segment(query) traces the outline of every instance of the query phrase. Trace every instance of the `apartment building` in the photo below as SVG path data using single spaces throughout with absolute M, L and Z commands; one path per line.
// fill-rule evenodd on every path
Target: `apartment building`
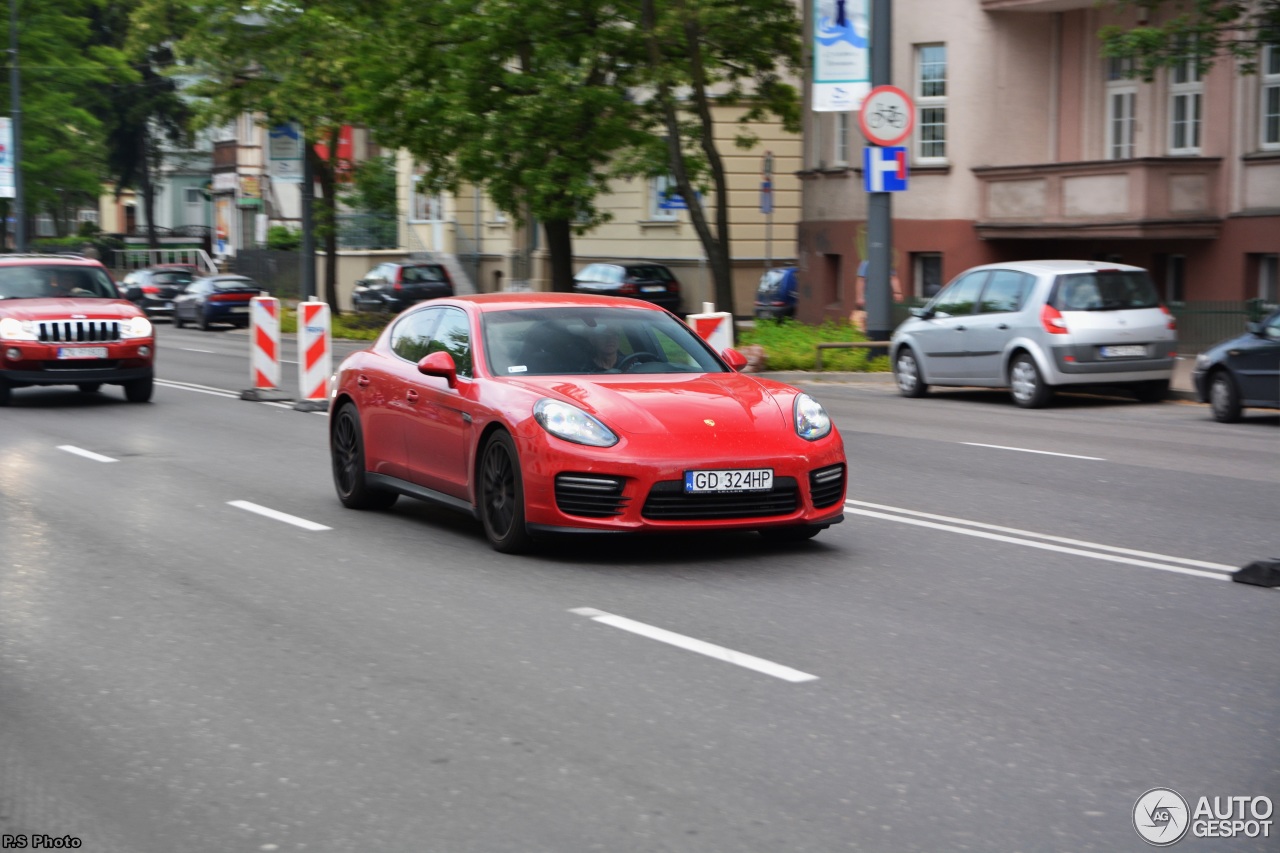
M 1257 75 L 1243 76 L 1234 60 L 1221 59 L 1203 76 L 1190 63 L 1158 74 L 1151 83 L 1129 77 L 1124 63 L 1102 57 L 1099 30 L 1109 24 L 1133 25 L 1148 12 L 1085 0 L 894 0 L 891 82 L 912 96 L 917 120 L 909 141 L 909 189 L 893 195 L 893 261 L 907 296 L 925 296 L 969 266 L 996 261 L 1050 257 L 1103 259 L 1150 268 L 1167 302 L 1260 299 L 1275 304 L 1280 253 L 1280 44 L 1264 48 Z M 847 316 L 853 306 L 855 275 L 865 256 L 867 201 L 861 174 L 863 140 L 854 114 L 806 112 L 798 249 L 800 288 L 798 318 L 811 322 Z

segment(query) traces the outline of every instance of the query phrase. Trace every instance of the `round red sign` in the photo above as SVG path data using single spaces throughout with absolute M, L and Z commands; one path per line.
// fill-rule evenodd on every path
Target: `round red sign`
M 859 125 L 867 141 L 883 146 L 893 146 L 907 138 L 913 130 L 915 121 L 915 107 L 910 97 L 902 90 L 893 86 L 880 86 L 871 90 L 866 97 L 858 114 Z

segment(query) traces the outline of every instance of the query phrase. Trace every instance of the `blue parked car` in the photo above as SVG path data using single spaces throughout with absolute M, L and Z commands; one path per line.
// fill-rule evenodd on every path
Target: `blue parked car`
M 250 300 L 264 291 L 258 284 L 248 277 L 237 275 L 216 275 L 195 279 L 173 298 L 173 325 L 179 328 L 189 322 L 206 331 L 212 323 L 226 323 L 242 328 L 248 327 L 250 320 Z
M 767 270 L 762 277 L 757 291 L 755 303 L 755 317 L 763 319 L 780 319 L 794 316 L 797 296 L 797 282 L 796 267 L 784 267 Z
M 1261 322 L 1249 324 L 1245 334 L 1218 343 L 1197 357 L 1193 379 L 1199 401 L 1210 403 L 1214 418 L 1221 422 L 1234 422 L 1240 420 L 1243 408 L 1280 408 L 1280 309 L 1271 314 Z

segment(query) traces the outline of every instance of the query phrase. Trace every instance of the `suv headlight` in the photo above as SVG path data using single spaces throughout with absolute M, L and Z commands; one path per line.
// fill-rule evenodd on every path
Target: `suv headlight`
M 148 337 L 152 336 L 153 329 L 152 325 L 148 319 L 144 317 L 134 317 L 122 322 L 121 327 L 121 335 L 123 339 L 131 339 Z
M 830 433 L 832 424 L 830 419 L 824 408 L 813 398 L 801 392 L 795 399 L 793 407 L 794 425 L 797 433 L 801 438 L 811 441 L 817 440 L 824 437 Z
M 34 321 L 22 321 L 12 317 L 0 318 L 0 340 L 15 341 L 34 341 L 38 340 Z
M 534 405 L 534 417 L 543 428 L 553 435 L 570 442 L 597 447 L 611 447 L 619 441 L 618 437 L 601 422 L 581 409 L 566 403 L 548 398 L 543 398 Z

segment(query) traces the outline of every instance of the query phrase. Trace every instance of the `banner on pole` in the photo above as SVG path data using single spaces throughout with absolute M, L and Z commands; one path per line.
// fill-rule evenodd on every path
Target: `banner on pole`
M 0 121 L 0 198 L 16 198 L 15 164 L 13 154 L 12 121 L 10 117 L 2 117 Z
M 867 0 L 813 0 L 812 14 L 813 26 L 813 69 L 812 110 L 819 112 L 853 111 L 860 108 L 863 99 L 870 90 L 870 23 Z

